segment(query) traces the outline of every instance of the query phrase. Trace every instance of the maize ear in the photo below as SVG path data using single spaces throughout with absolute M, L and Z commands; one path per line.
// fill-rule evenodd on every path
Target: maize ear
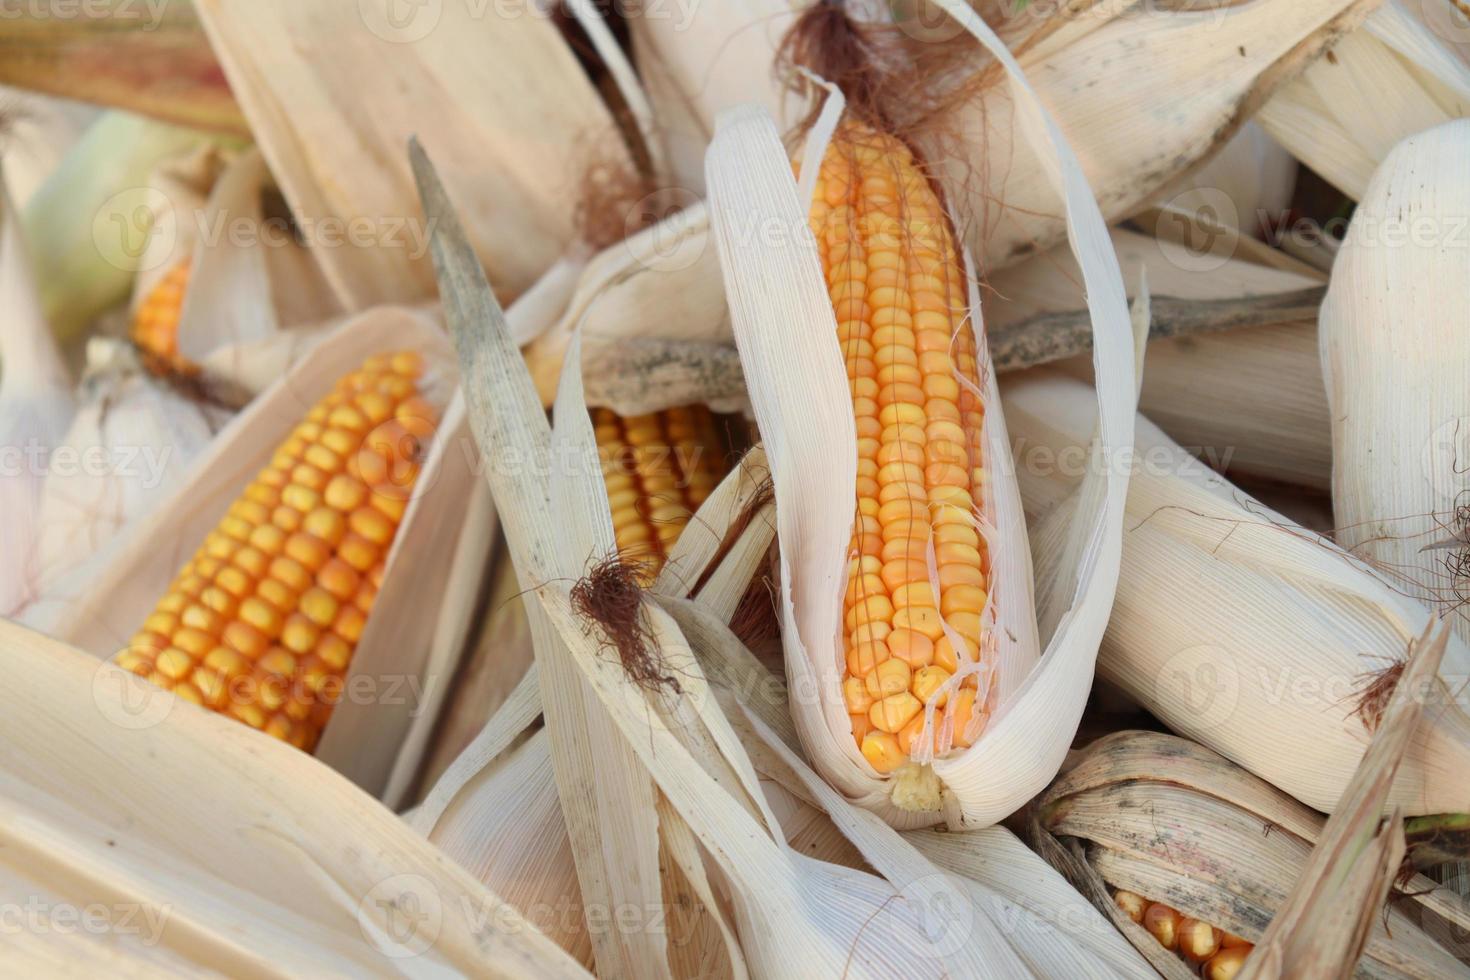
M 593 409 L 592 416 L 619 554 L 642 565 L 645 579 L 656 575 L 695 510 L 705 501 L 724 474 L 725 455 L 720 449 L 714 418 L 704 406 L 687 406 L 635 417 L 622 417 L 604 408 Z
M 188 286 L 192 265 L 191 260 L 186 259 L 173 267 L 154 285 L 135 311 L 130 333 L 133 342 L 145 356 L 145 361 L 155 373 L 193 373 L 194 366 L 178 353 L 178 331 L 185 293 Z
M 423 360 L 412 352 L 372 356 L 309 411 L 180 572 L 163 599 L 114 662 L 189 701 L 230 716 L 307 751 L 313 750 L 342 688 L 343 680 L 381 583 L 386 561 L 436 423 L 434 410 L 419 394 Z
M 850 385 L 858 451 L 857 491 L 844 606 L 845 658 L 842 686 L 855 740 L 863 756 L 880 773 L 892 773 L 912 757 L 923 762 L 974 742 L 990 708 L 979 679 L 989 669 L 990 566 L 987 543 L 980 531 L 988 469 L 982 448 L 984 412 L 973 332 L 966 327 L 968 286 L 940 198 L 903 142 L 864 125 L 847 124 L 833 138 L 822 162 L 808 219 L 817 241 Z

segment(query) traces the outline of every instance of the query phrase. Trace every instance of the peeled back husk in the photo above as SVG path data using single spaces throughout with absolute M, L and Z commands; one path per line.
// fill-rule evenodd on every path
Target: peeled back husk
M 971 747 L 882 776 L 857 749 L 840 686 L 840 630 L 854 513 L 839 501 L 855 499 L 857 451 L 852 406 L 833 310 L 802 200 L 772 121 L 758 110 L 745 106 L 726 115 L 708 158 L 712 227 L 716 233 L 735 333 L 774 480 L 780 543 L 783 640 L 797 726 L 812 764 L 846 797 L 903 829 L 945 823 L 955 828 L 986 826 L 1020 807 L 1061 763 L 1086 698 L 1097 642 L 1111 602 L 1113 566 L 1126 473 L 1098 473 L 1074 531 L 1081 546 L 1068 569 L 1078 577 L 1068 603 L 1071 613 L 1042 650 L 1025 529 L 1008 457 L 1008 440 L 987 352 L 979 294 L 971 287 L 965 328 L 974 331 L 985 410 L 983 441 L 991 489 L 991 523 L 997 646 L 994 715 Z M 1073 223 L 1073 243 L 1086 281 L 1102 393 L 1097 402 L 1099 444 L 1107 455 L 1123 449 L 1135 400 L 1133 343 L 1120 272 L 1100 214 L 1068 145 L 999 40 L 971 13 L 965 27 L 1005 64 L 1035 152 L 1045 154 L 1058 176 L 1056 191 Z M 817 126 L 810 137 L 801 171 L 817 166 L 826 148 Z M 744 232 L 750 227 L 783 229 L 780 241 Z
M 1172 735 L 1126 730 L 1089 744 L 1037 802 L 1034 828 L 1043 854 L 1071 878 L 1136 893 L 1255 943 L 1259 941 L 1304 868 L 1323 831 L 1324 818 L 1211 750 Z M 1470 968 L 1456 959 L 1457 950 L 1441 944 L 1434 936 L 1449 937 L 1470 922 L 1470 906 L 1421 876 L 1404 884 L 1402 898 L 1390 902 L 1372 929 L 1357 977 L 1470 977 Z M 1136 926 L 1122 929 L 1145 955 L 1162 949 L 1151 935 Z M 1113 914 L 1107 895 L 1095 887 L 1091 893 Z
M 94 975 L 387 975 L 413 968 L 453 975 L 586 977 L 585 971 L 508 905 L 358 788 L 301 751 L 249 731 L 237 722 L 175 701 L 137 676 L 0 619 L 0 663 L 14 680 L 0 694 L 0 901 L 23 923 L 7 941 L 6 968 L 21 975 L 53 975 L 60 964 Z
M 1324 538 L 1291 523 L 1207 469 L 1146 419 L 1138 417 L 1133 459 L 1114 458 L 1109 465 L 1132 470 L 1118 593 L 1098 660 L 1099 676 L 1119 686 L 1175 731 L 1214 749 L 1312 807 L 1332 811 L 1358 764 L 1376 721 L 1372 692 L 1388 682 L 1429 619 L 1430 612 Z M 1085 446 L 1093 397 L 1090 386 L 1045 370 L 1009 378 L 1003 396 L 1018 450 L 1018 468 L 1041 582 L 1052 576 L 1050 555 L 1067 533 L 1070 489 L 1089 467 Z M 1435 699 L 1407 754 L 1389 800 L 1410 815 L 1470 810 L 1470 784 L 1462 778 L 1470 763 L 1470 697 L 1459 680 L 1470 673 L 1470 649 L 1452 637 L 1439 680 L 1431 688 Z
M 1470 359 L 1470 195 L 1464 176 L 1470 169 L 1470 120 L 1460 120 L 1409 138 L 1388 154 L 1355 214 L 1337 263 L 1321 318 L 1322 356 L 1333 420 L 1333 497 L 1339 544 L 1370 563 L 1394 586 L 1447 614 L 1461 639 L 1470 642 L 1470 620 L 1463 609 L 1469 542 L 1464 508 L 1470 501 L 1465 448 L 1470 446 L 1470 398 L 1463 369 Z
M 416 350 L 428 364 L 423 395 L 443 412 L 388 556 L 383 582 L 344 681 L 343 693 L 318 746 L 316 756 L 377 796 L 386 792 L 400 754 L 419 744 L 412 732 L 433 722 L 423 710 L 436 679 L 429 668 L 446 656 L 438 644 L 451 641 L 456 631 L 446 628 L 445 618 L 470 616 L 473 610 L 463 603 L 441 608 L 465 517 L 474 460 L 465 452 L 463 404 L 455 395 L 457 376 L 441 327 L 423 315 L 396 308 L 378 308 L 353 318 L 315 348 L 274 386 L 233 419 L 196 462 L 185 484 L 150 517 L 131 526 L 96 557 L 98 571 L 65 607 L 47 631 L 103 659 L 123 650 L 188 558 L 319 397 L 374 352 Z M 178 710 L 197 710 L 181 703 Z

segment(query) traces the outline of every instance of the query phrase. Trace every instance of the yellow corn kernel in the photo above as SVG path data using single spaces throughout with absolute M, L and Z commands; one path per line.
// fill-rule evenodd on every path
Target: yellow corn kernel
M 166 272 L 147 294 L 134 313 L 130 333 L 132 341 L 145 355 L 143 359 L 151 371 L 158 374 L 176 374 L 191 375 L 197 373 L 197 367 L 179 354 L 177 337 L 181 311 L 191 272 L 191 260 L 185 259 Z

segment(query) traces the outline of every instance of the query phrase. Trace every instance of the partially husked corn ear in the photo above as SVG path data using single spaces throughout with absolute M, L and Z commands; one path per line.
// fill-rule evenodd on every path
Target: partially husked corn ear
M 673 408 L 646 415 L 622 417 L 604 408 L 593 409 L 592 417 L 620 555 L 642 564 L 648 577 L 656 574 L 695 510 L 704 502 L 725 473 L 725 460 L 713 415 L 702 405 Z
M 130 333 L 133 341 L 145 355 L 151 369 L 159 373 L 170 371 L 188 373 L 193 371 L 193 365 L 180 356 L 178 349 L 178 330 L 185 293 L 189 283 L 192 261 L 187 259 L 175 265 L 157 282 L 140 304 L 135 312 Z
M 1203 922 L 1183 916 L 1176 910 L 1162 903 L 1153 902 L 1135 893 L 1119 889 L 1113 897 L 1121 910 L 1135 922 L 1142 924 L 1166 949 L 1176 952 L 1193 966 L 1198 968 L 1204 980 L 1233 980 L 1255 946 L 1248 941 Z
M 114 662 L 187 700 L 228 715 L 305 750 L 312 751 L 341 692 L 344 677 L 382 581 L 387 558 L 436 425 L 435 411 L 419 393 L 424 364 L 417 353 L 376 354 L 344 378 L 298 424 L 177 576 L 162 601 Z
M 857 489 L 844 613 L 843 692 L 859 751 L 879 773 L 891 773 L 917 754 L 923 762 L 974 742 L 989 710 L 982 677 L 988 666 L 989 555 L 980 531 L 987 478 L 977 353 L 967 315 L 969 289 L 940 198 L 903 141 L 863 125 L 846 125 L 831 141 L 822 163 L 809 216 L 837 320 L 838 336 L 849 378 L 858 450 Z

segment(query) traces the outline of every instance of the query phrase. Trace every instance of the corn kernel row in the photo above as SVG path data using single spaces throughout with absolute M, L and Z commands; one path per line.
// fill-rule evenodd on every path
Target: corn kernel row
M 1183 916 L 1176 910 L 1162 903 L 1152 902 L 1133 892 L 1118 889 L 1113 896 L 1119 908 L 1135 922 L 1142 924 L 1158 942 L 1167 949 L 1178 953 L 1192 966 L 1198 969 L 1205 980 L 1234 980 L 1254 947 L 1249 941 L 1200 921 Z

